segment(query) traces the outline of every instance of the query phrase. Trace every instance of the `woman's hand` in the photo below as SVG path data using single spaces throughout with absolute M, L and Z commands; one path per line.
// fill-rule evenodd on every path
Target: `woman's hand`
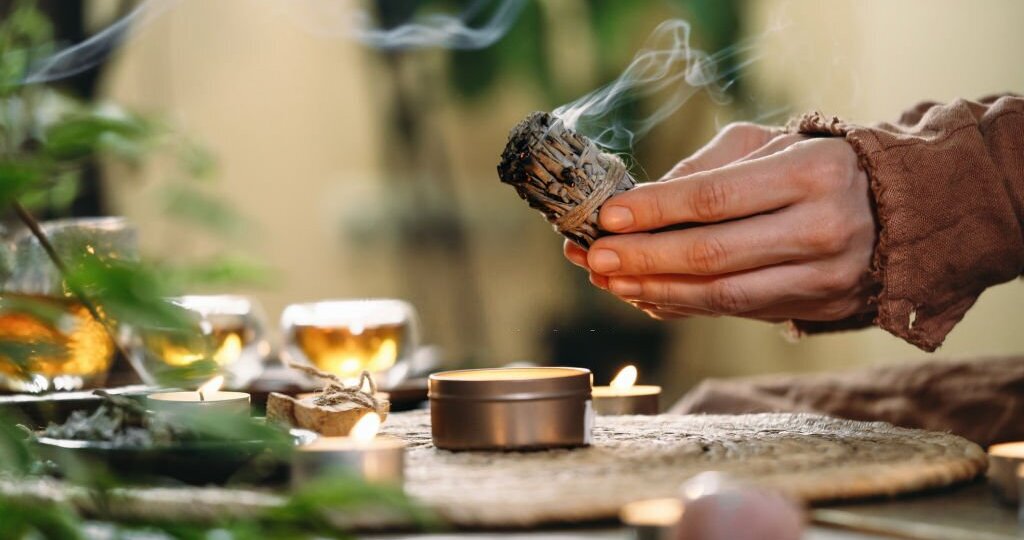
M 640 186 L 608 200 L 600 210 L 601 227 L 616 234 L 599 238 L 588 252 L 568 241 L 564 253 L 572 262 L 591 271 L 591 281 L 658 319 L 695 315 L 733 315 L 772 321 L 792 319 L 829 321 L 869 311 L 868 299 L 873 290 L 867 274 L 877 235 L 866 174 L 858 167 L 856 154 L 844 139 L 784 135 L 760 126 L 738 124 L 729 127 L 698 153 L 679 164 L 661 181 Z M 685 229 L 658 231 L 678 224 L 695 224 Z

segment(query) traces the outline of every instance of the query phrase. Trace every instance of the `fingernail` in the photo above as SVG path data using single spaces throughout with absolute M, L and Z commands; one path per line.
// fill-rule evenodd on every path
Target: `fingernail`
M 610 206 L 602 209 L 600 215 L 600 220 L 603 227 L 608 230 L 621 230 L 629 227 L 634 224 L 634 218 L 633 214 L 629 208 L 621 206 Z
M 622 296 L 636 296 L 640 295 L 642 291 L 642 287 L 638 280 L 628 277 L 613 277 L 609 279 L 609 288 L 614 294 Z
M 604 249 L 597 249 L 589 253 L 587 260 L 592 270 L 599 273 L 607 273 L 618 270 L 621 266 L 621 262 L 619 257 L 615 251 Z

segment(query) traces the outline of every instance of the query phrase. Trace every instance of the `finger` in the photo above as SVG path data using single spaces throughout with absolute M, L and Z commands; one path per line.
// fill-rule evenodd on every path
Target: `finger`
M 642 310 L 647 314 L 653 318 L 660 320 L 669 320 L 699 316 L 704 316 L 717 317 L 721 315 L 717 314 L 712 314 L 694 313 L 688 310 L 682 309 L 663 309 L 658 309 Z M 752 319 L 775 324 L 785 322 L 792 318 L 786 317 L 758 316 L 743 314 L 742 318 Z
M 576 265 L 584 268 L 588 268 L 587 263 L 587 251 L 574 242 L 566 239 L 563 245 L 563 254 L 569 261 Z
M 822 249 L 828 247 L 841 248 L 838 243 L 834 246 L 822 246 L 806 240 L 813 235 L 800 233 L 801 226 L 792 212 L 783 211 L 779 213 L 765 214 L 731 222 L 671 231 L 606 236 L 597 240 L 586 255 L 588 268 L 609 276 L 669 274 L 706 275 L 724 274 L 792 261 L 811 256 L 823 255 Z
M 747 123 L 735 123 L 727 126 L 722 130 L 707 144 L 691 156 L 679 162 L 663 176 L 660 180 L 676 178 L 720 167 L 740 159 L 764 145 L 781 133 L 768 127 Z
M 590 272 L 589 277 L 589 281 L 595 286 L 599 288 L 604 290 L 608 290 L 609 282 L 608 277 L 603 275 L 592 272 Z
M 724 276 L 690 276 L 668 275 L 640 276 L 616 276 L 608 279 L 608 290 L 619 297 L 667 306 L 704 309 L 716 313 L 726 315 L 742 314 L 786 302 L 816 298 L 822 296 L 825 292 L 804 284 L 813 283 L 819 278 L 818 270 L 807 264 L 789 264 L 776 266 Z
M 752 152 L 742 158 L 741 161 L 748 161 L 772 155 L 782 151 L 797 143 L 808 139 L 808 136 L 801 134 L 786 134 L 773 138 L 761 147 L 752 151 Z
M 677 313 L 659 310 L 643 310 L 643 313 L 654 319 L 661 321 L 676 320 L 691 318 L 691 315 Z
M 847 297 L 833 300 L 809 300 L 784 303 L 767 308 L 744 313 L 744 317 L 750 316 L 760 318 L 769 317 L 783 319 L 797 319 L 811 321 L 835 321 L 870 311 L 871 307 L 866 297 Z
M 736 163 L 720 168 L 679 179 L 641 185 L 611 198 L 603 206 L 600 212 L 600 225 L 606 230 L 619 233 L 653 230 L 682 223 L 713 223 L 779 209 L 799 200 L 805 194 L 800 183 L 792 181 L 802 156 L 794 157 L 793 153 L 784 152 L 770 156 Z
M 672 313 L 676 315 L 695 316 L 704 316 L 717 317 L 718 314 L 705 310 L 694 308 L 689 308 L 677 306 L 664 306 L 646 302 L 634 301 L 626 301 L 641 311 L 661 312 Z

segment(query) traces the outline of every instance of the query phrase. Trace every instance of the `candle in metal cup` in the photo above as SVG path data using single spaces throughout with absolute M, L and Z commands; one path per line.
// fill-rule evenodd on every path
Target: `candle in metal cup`
M 635 385 L 639 373 L 635 367 L 629 364 L 620 371 L 608 386 L 594 386 L 593 391 L 594 409 L 598 415 L 656 415 L 659 411 L 659 399 L 661 392 L 661 386 L 645 385 Z
M 430 376 L 428 385 L 431 414 L 432 437 L 435 447 L 451 450 L 523 450 L 585 446 L 591 443 L 593 419 L 590 397 L 591 373 L 587 369 L 564 367 L 538 367 L 534 368 L 505 368 L 462 370 L 437 373 Z
M 321 437 L 309 444 L 300 447 L 293 453 L 292 470 L 292 487 L 299 487 L 331 473 L 350 474 L 368 483 L 402 486 L 404 478 L 404 460 L 406 443 L 398 438 L 377 435 L 381 421 L 379 415 L 371 412 L 363 416 L 353 427 L 347 437 Z
M 242 392 L 221 391 L 220 388 L 224 381 L 224 376 L 216 376 L 195 391 L 180 391 L 155 393 L 147 395 L 147 405 L 151 410 L 176 414 L 189 414 L 201 412 L 213 412 L 224 414 L 250 415 L 250 394 Z
M 1002 502 L 1015 506 L 1020 499 L 1019 494 L 1018 468 L 1024 464 L 1024 442 L 1009 442 L 990 446 L 988 450 L 989 465 L 986 474 L 989 485 Z
M 633 531 L 633 537 L 637 540 L 676 540 L 677 534 L 677 527 L 684 510 L 683 502 L 677 498 L 659 498 L 632 502 L 623 506 L 620 512 L 620 521 Z

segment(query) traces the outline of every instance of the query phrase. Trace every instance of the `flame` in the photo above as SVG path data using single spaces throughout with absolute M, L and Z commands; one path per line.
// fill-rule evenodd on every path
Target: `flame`
M 238 334 L 230 333 L 224 340 L 221 345 L 212 356 L 215 363 L 219 365 L 227 365 L 231 364 L 240 357 L 242 350 L 242 341 Z
M 197 390 L 202 400 L 205 400 L 205 396 L 208 394 L 215 393 L 221 388 L 224 382 L 224 376 L 218 375 L 202 385 Z
M 349 434 L 350 438 L 357 442 L 368 442 L 374 439 L 380 427 L 381 421 L 379 415 L 374 412 L 370 412 L 361 417 L 352 428 Z
M 611 387 L 620 389 L 633 387 L 635 384 L 638 377 L 638 372 L 636 367 L 632 365 L 628 365 L 621 369 L 618 374 L 614 377 L 610 383 Z

